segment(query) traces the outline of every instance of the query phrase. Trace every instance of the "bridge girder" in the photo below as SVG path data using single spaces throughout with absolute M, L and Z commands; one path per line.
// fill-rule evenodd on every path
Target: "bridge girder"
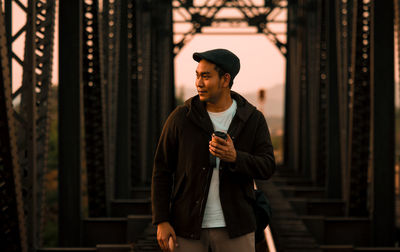
M 285 32 L 271 28 L 271 25 L 281 24 L 286 24 L 287 20 L 281 15 L 287 8 L 287 0 L 264 1 L 264 4 L 256 4 L 252 1 L 238 0 L 221 0 L 213 1 L 209 0 L 199 4 L 193 1 L 173 0 L 172 2 L 174 17 L 174 38 L 175 42 L 174 47 L 174 55 L 177 55 L 182 48 L 194 38 L 195 34 L 220 35 L 245 35 L 264 34 L 279 50 L 286 57 L 286 41 Z M 256 28 L 245 32 L 240 32 L 236 31 L 230 32 L 225 31 L 215 32 L 208 32 L 203 28 L 216 28 L 215 30 L 223 26 L 226 28 L 241 28 L 245 27 Z M 237 10 L 237 14 L 229 15 L 222 14 L 227 11 Z M 187 27 L 184 31 L 179 31 L 178 24 Z

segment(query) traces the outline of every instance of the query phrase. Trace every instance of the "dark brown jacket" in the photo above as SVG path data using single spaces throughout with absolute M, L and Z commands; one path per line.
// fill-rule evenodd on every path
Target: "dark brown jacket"
M 199 239 L 204 212 L 213 169 L 210 165 L 209 141 L 213 132 L 213 127 L 204 103 L 196 96 L 187 101 L 172 112 L 165 123 L 158 145 L 155 156 L 152 183 L 152 199 L 153 225 L 168 220 L 174 228 L 177 235 L 186 238 Z M 237 161 L 234 163 L 220 162 L 220 198 L 223 212 L 228 232 L 231 238 L 240 236 L 255 231 L 256 225 L 252 207 L 255 197 L 253 189 L 253 179 L 269 179 L 275 170 L 275 161 L 269 131 L 264 116 L 242 97 L 235 92 L 231 92 L 231 97 L 237 101 L 237 110 L 227 133 L 232 137 L 237 154 Z

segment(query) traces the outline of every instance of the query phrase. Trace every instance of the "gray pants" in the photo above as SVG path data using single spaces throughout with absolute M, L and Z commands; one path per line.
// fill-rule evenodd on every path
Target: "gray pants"
M 211 228 L 209 229 L 202 229 L 200 240 L 194 240 L 183 238 L 178 236 L 177 239 L 178 246 L 175 250 L 175 252 L 210 252 L 208 251 L 217 252 L 255 252 L 255 243 L 254 232 L 241 236 L 236 238 L 230 239 L 226 228 Z

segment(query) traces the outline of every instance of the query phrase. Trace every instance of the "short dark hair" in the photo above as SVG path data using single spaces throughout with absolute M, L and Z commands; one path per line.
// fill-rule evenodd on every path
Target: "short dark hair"
M 228 72 L 226 72 L 221 68 L 219 66 L 215 65 L 215 70 L 217 71 L 220 78 L 226 74 Z M 231 75 L 230 84 L 229 82 L 229 87 L 231 88 L 233 84 L 233 80 Z

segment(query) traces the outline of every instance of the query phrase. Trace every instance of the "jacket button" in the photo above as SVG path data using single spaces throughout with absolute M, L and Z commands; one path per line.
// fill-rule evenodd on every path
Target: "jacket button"
M 202 167 L 202 170 L 205 171 L 207 169 L 204 167 Z
M 198 200 L 194 203 L 199 204 L 200 201 Z

